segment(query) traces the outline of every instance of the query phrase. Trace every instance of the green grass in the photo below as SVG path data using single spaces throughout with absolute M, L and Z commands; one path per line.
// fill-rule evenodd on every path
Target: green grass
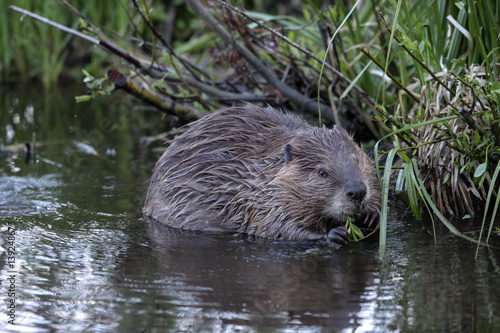
M 75 75 L 63 66 L 68 57 L 79 57 L 81 53 L 89 53 L 89 47 L 65 33 L 59 31 L 47 25 L 22 16 L 18 13 L 8 10 L 9 5 L 14 5 L 31 11 L 58 23 L 78 30 L 79 20 L 77 16 L 62 6 L 58 0 L 35 1 L 27 0 L 7 0 L 0 2 L 0 73 L 2 80 L 13 81 L 35 79 L 43 82 L 46 87 L 57 82 L 61 75 Z M 105 31 L 112 31 L 119 36 L 131 36 L 134 31 L 130 24 L 126 11 L 121 8 L 120 1 L 90 1 L 78 0 L 70 3 L 99 25 L 105 26 Z M 99 52 L 92 52 L 91 69 L 102 68 L 103 63 L 111 61 L 112 57 L 105 53 Z M 77 68 L 77 74 L 81 73 L 81 68 Z M 130 7 L 128 11 L 133 13 Z

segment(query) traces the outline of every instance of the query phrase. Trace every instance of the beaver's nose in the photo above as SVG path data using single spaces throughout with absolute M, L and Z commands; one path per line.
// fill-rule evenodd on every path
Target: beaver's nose
M 346 194 L 348 198 L 352 201 L 356 203 L 360 203 L 364 198 L 366 195 L 367 190 L 366 185 L 362 182 L 352 182 L 347 186 L 346 190 Z

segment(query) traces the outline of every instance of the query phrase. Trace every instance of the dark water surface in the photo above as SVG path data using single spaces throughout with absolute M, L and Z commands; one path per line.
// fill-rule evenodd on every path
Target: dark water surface
M 482 248 L 476 261 L 475 246 L 445 232 L 440 233 L 436 245 L 431 235 L 402 211 L 392 208 L 386 261 L 379 261 L 377 236 L 341 249 L 318 249 L 313 243 L 252 241 L 231 237 L 176 234 L 143 220 L 140 211 L 153 164 L 150 148 L 140 147 L 140 137 L 145 134 L 146 117 L 156 119 L 144 112 L 135 112 L 119 101 L 107 98 L 80 105 L 73 104 L 78 93 L 64 88 L 46 92 L 33 88 L 21 90 L 0 90 L 0 143 L 3 147 L 0 163 L 0 298 L 0 332 L 400 332 L 500 332 L 500 251 Z M 26 164 L 23 143 L 32 140 L 36 134 L 36 164 L 31 160 Z M 10 256 L 7 251 L 13 244 L 16 252 Z M 15 326 L 9 323 L 12 313 Z

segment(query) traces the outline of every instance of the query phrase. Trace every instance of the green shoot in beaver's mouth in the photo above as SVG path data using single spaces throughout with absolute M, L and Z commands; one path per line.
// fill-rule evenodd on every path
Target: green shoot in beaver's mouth
M 347 216 L 346 223 L 345 227 L 347 228 L 352 239 L 357 242 L 365 237 L 360 229 L 354 224 L 354 220 L 356 220 L 351 216 Z

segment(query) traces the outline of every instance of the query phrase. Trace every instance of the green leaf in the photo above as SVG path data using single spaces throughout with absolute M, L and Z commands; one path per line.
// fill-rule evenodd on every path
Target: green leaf
M 485 229 L 485 225 L 486 219 L 488 215 L 488 209 L 490 206 L 490 201 L 492 200 L 495 187 L 494 184 L 496 183 L 498 176 L 500 172 L 500 161 L 496 167 L 491 182 L 486 201 L 482 224 L 480 233 L 479 237 L 478 246 L 476 250 L 476 259 L 479 251 L 479 245 L 482 238 L 483 230 Z M 486 244 L 488 243 L 491 232 L 495 222 L 495 218 L 497 215 L 497 210 L 499 206 L 500 202 L 500 195 L 497 195 L 495 201 L 493 213 L 491 216 L 491 221 L 486 240 Z
M 90 100 L 91 98 L 92 100 L 92 96 L 90 95 L 83 95 L 79 96 L 75 96 L 75 99 L 76 103 L 86 102 Z
M 422 40 L 419 44 L 418 50 L 419 48 L 420 53 L 423 53 L 425 49 L 425 42 L 423 41 Z
M 500 82 L 493 82 L 491 86 L 491 92 L 495 94 L 500 94 Z
M 87 77 L 84 79 L 84 83 L 85 81 L 86 83 L 85 79 L 87 79 L 94 80 L 94 78 L 89 72 L 84 69 L 82 69 L 83 74 Z
M 419 198 L 418 187 L 419 185 L 412 170 L 411 160 L 407 155 L 400 151 L 400 155 L 406 162 L 404 165 L 404 171 L 406 175 L 407 180 L 406 185 L 406 189 L 408 196 L 410 207 L 414 215 L 417 220 L 422 220 L 418 198 Z
M 480 164 L 479 164 L 474 173 L 474 178 L 476 178 L 480 177 L 484 174 L 487 169 L 487 163 L 485 162 Z
M 444 177 L 443 184 L 445 184 L 450 180 L 451 174 L 452 173 L 447 172 Z
M 379 234 L 379 255 L 382 259 L 385 255 L 386 244 L 387 228 L 387 209 L 389 193 L 390 175 L 391 175 L 393 162 L 395 156 L 398 152 L 398 148 L 394 148 L 389 151 L 386 161 L 384 172 L 383 181 L 381 185 L 382 198 L 381 207 L 380 221 Z M 378 177 L 380 180 L 380 174 L 378 168 L 378 159 L 376 159 L 376 165 Z M 375 151 L 378 151 L 378 145 L 383 140 L 379 140 L 375 145 Z
M 479 144 L 481 140 L 479 133 L 479 131 L 477 130 L 474 131 L 475 140 L 476 144 Z
M 350 228 L 350 230 L 349 230 L 355 241 L 358 241 L 364 238 L 364 236 L 362 232 L 355 224 L 351 223 Z

